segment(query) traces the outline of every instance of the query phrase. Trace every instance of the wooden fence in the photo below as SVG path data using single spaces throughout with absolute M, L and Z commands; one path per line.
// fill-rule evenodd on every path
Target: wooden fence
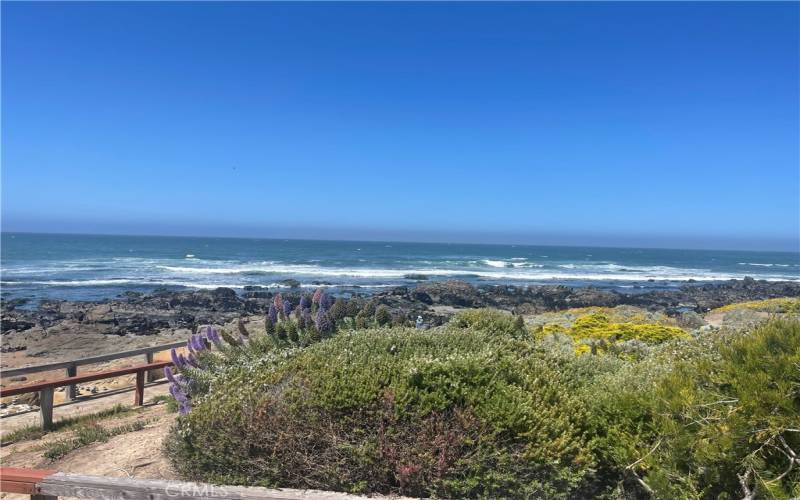
M 117 478 L 63 473 L 50 470 L 41 470 L 6 468 L 0 468 L 0 491 L 4 492 L 30 495 L 32 500 L 55 500 L 59 497 L 67 497 L 108 500 L 181 500 L 204 499 L 269 500 L 305 500 L 309 499 L 330 500 L 363 500 L 365 498 L 342 493 L 312 490 L 278 489 L 226 486 L 177 481 L 153 480 L 130 478 Z
M 185 346 L 184 341 L 90 357 L 69 361 L 0 371 L 0 380 L 6 380 L 10 377 L 19 375 L 63 369 L 67 369 L 67 377 L 38 383 L 9 388 L 0 388 L 0 397 L 3 397 L 34 392 L 39 392 L 40 420 L 43 430 L 51 429 L 53 422 L 53 400 L 55 387 L 67 387 L 67 400 L 72 400 L 77 396 L 76 384 L 128 375 L 136 373 L 136 387 L 134 398 L 134 405 L 142 405 L 144 401 L 144 390 L 145 382 L 153 381 L 153 374 L 155 370 L 171 365 L 172 361 L 158 362 L 153 362 L 154 353 L 176 347 Z M 147 362 L 141 365 L 103 371 L 81 375 L 77 375 L 77 367 L 84 365 L 131 357 L 144 354 Z
M 143 355 L 145 356 L 146 363 L 153 363 L 155 353 L 186 345 L 186 340 L 171 343 L 119 352 L 88 357 L 82 358 L 75 360 L 18 368 L 4 370 L 0 370 L 0 380 L 7 380 L 13 377 L 34 373 L 66 369 L 66 377 L 73 377 L 77 376 L 77 370 L 78 366 L 93 364 L 119 359 Z M 73 400 L 77 395 L 75 384 L 68 386 L 66 394 L 67 400 Z M 152 382 L 151 374 L 148 374 L 146 382 Z

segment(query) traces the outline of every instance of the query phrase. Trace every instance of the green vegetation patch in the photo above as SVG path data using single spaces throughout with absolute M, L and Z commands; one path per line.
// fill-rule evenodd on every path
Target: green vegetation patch
M 73 438 L 54 441 L 46 445 L 43 456 L 51 461 L 55 461 L 65 456 L 75 450 L 97 442 L 105 442 L 112 437 L 122 434 L 141 430 L 147 425 L 148 421 L 137 421 L 132 423 L 110 428 L 105 428 L 96 422 L 84 423 L 75 428 L 75 435 Z
M 795 314 L 800 313 L 800 297 L 788 297 L 784 298 L 777 298 L 762 300 L 737 303 L 731 304 L 714 309 L 711 313 L 723 313 L 741 309 L 745 309 L 754 311 L 772 313 L 786 313 Z
M 49 432 L 74 429 L 78 426 L 107 419 L 124 417 L 131 414 L 137 410 L 123 404 L 117 404 L 112 407 L 98 412 L 72 417 L 66 417 L 55 422 L 49 431 L 42 430 L 40 424 L 34 424 L 17 429 L 7 434 L 2 441 L 3 446 L 17 442 L 27 440 L 39 439 Z
M 546 324 L 538 328 L 536 332 L 537 337 L 542 338 L 554 335 L 564 335 L 570 338 L 575 346 L 576 352 L 580 353 L 604 351 L 617 344 L 631 341 L 654 344 L 677 339 L 688 339 L 692 337 L 679 327 L 655 324 L 628 322 L 622 323 L 613 322 L 603 313 L 591 313 L 578 317 L 569 328 L 558 324 Z
M 584 432 L 585 408 L 570 389 L 569 373 L 538 351 L 533 343 L 506 335 L 454 328 L 432 331 L 391 328 L 344 333 L 301 351 L 270 353 L 251 363 L 229 368 L 209 382 L 210 392 L 194 399 L 192 412 L 180 418 L 167 449 L 177 469 L 187 478 L 215 482 L 367 492 L 398 492 L 419 496 L 555 496 L 580 489 L 595 465 Z
M 321 489 L 367 493 L 397 493 L 416 496 L 515 498 L 793 498 L 800 495 L 800 427 L 800 321 L 774 320 L 751 330 L 701 331 L 688 343 L 686 333 L 672 326 L 613 321 L 598 312 L 583 315 L 557 335 L 568 340 L 567 348 L 546 340 L 539 327 L 532 333 L 513 315 L 487 310 L 459 313 L 448 326 L 423 331 L 394 327 L 344 332 L 307 347 L 284 346 L 254 338 L 212 351 L 197 348 L 194 363 L 173 376 L 183 409 L 165 446 L 175 468 L 184 478 L 216 483 Z M 574 356 L 572 331 L 577 339 L 641 344 L 638 356 L 621 355 L 610 347 L 604 355 Z

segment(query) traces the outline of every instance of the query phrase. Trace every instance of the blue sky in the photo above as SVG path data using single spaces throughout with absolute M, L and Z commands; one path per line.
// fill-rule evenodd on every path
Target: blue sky
M 648 246 L 797 249 L 800 229 L 798 3 L 337 3 L 2 3 L 2 218 L 3 230 L 467 241 Z

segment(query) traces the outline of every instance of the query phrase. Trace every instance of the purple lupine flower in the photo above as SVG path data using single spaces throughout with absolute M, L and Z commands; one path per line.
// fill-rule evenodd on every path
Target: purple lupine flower
M 276 324 L 278 320 L 278 311 L 277 307 L 273 304 L 271 304 L 269 308 L 268 315 L 269 319 L 271 320 L 273 324 Z
M 178 384 L 178 382 L 173 373 L 171 368 L 167 365 L 164 369 L 164 371 L 165 375 L 169 382 L 176 385 Z
M 213 337 L 217 337 L 220 335 L 219 334 L 216 328 L 212 325 L 207 325 L 205 330 L 207 338 L 212 339 Z
M 277 293 L 274 298 L 273 303 L 274 305 L 277 309 L 279 311 L 283 310 L 283 299 L 281 293 Z
M 172 396 L 178 401 L 180 402 L 187 399 L 181 388 L 176 384 L 171 384 L 169 387 L 169 391 Z
M 186 415 L 191 412 L 192 408 L 191 404 L 188 402 L 180 404 L 179 405 L 178 410 L 181 415 Z
M 333 326 L 330 318 L 326 311 L 321 307 L 317 312 L 315 320 L 315 325 L 318 331 L 322 334 L 326 334 L 332 332 Z
M 330 308 L 332 304 L 333 301 L 330 295 L 324 292 L 322 292 L 320 296 L 319 305 L 319 307 L 326 310 Z
M 305 326 L 310 327 L 314 321 L 311 314 L 310 309 L 305 309 L 303 313 L 303 321 L 305 325 Z
M 179 368 L 185 368 L 190 365 L 187 358 L 184 354 L 180 353 L 178 356 L 180 362 L 179 366 L 181 367 Z
M 219 348 L 221 345 L 221 339 L 218 331 L 214 327 L 209 325 L 207 328 L 206 333 L 207 337 L 213 344 Z
M 288 319 L 292 311 L 292 305 L 291 303 L 288 299 L 283 301 L 283 310 L 284 314 Z
M 310 309 L 311 305 L 311 302 L 306 295 L 302 295 L 304 296 L 301 296 L 299 304 L 302 309 Z
M 184 366 L 184 362 L 183 364 L 184 359 L 182 354 L 179 355 L 175 349 L 173 348 L 170 352 L 171 359 L 174 365 L 179 368 L 183 368 Z
M 190 353 L 186 359 L 187 363 L 193 367 L 199 369 L 201 368 L 199 362 L 193 353 Z
M 206 350 L 208 347 L 204 337 L 203 336 L 198 334 L 193 336 L 194 340 L 195 350 L 199 352 L 202 351 Z
M 320 299 L 323 292 L 322 288 L 318 288 L 314 293 L 312 297 L 312 303 L 314 304 L 318 304 L 320 303 Z

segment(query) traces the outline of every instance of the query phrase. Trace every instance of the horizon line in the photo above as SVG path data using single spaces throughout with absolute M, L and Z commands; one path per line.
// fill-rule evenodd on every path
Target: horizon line
M 707 251 L 739 252 L 754 253 L 783 253 L 800 255 L 800 248 L 793 250 L 762 250 L 727 248 L 694 248 L 647 246 L 625 246 L 594 244 L 595 245 L 510 243 L 488 242 L 481 243 L 462 241 L 426 241 L 404 240 L 364 239 L 308 238 L 296 238 L 253 236 L 185 235 L 180 235 L 129 233 L 111 233 L 63 232 L 12 231 L 0 230 L 0 235 L 11 234 L 64 236 L 91 236 L 165 238 L 200 238 L 240 240 L 288 241 L 329 242 L 376 243 L 388 243 L 434 245 L 458 245 L 524 247 L 555 248 L 590 248 L 648 250 Z

